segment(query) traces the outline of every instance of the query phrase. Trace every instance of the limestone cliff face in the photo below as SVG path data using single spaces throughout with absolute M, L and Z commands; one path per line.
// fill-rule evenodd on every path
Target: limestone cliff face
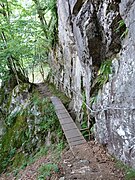
M 89 104 L 90 98 L 91 85 L 100 66 L 102 61 L 114 56 L 120 51 L 121 47 L 121 42 L 120 37 L 122 33 L 122 30 L 116 31 L 118 27 L 118 22 L 122 19 L 119 10 L 119 3 L 115 1 L 86 1 L 78 0 L 66 1 L 58 0 L 58 15 L 59 19 L 58 23 L 59 37 L 59 43 L 56 54 L 55 53 L 56 58 L 54 58 L 53 63 L 55 75 L 54 80 L 58 86 L 65 90 L 68 95 L 73 97 L 75 111 L 80 114 L 82 105 L 82 93 L 86 99 L 86 103 Z M 78 120 L 80 118 L 78 114 Z
M 101 92 L 98 96 L 97 107 L 106 109 L 96 115 L 96 131 L 97 139 L 102 143 L 106 143 L 110 152 L 114 154 L 120 159 L 129 164 L 135 168 L 135 85 L 134 81 L 135 77 L 135 20 L 134 22 L 135 16 L 135 2 L 131 1 L 123 0 L 119 5 L 120 9 L 120 13 L 125 22 L 128 29 L 128 34 L 122 42 L 122 46 L 119 53 L 117 55 L 112 61 L 112 65 L 114 69 L 114 72 L 108 83 L 105 84 Z
M 135 167 L 135 82 L 135 19 L 135 0 L 65 0 L 57 0 L 58 12 L 58 18 L 59 42 L 57 50 L 53 56 L 52 65 L 55 76 L 54 76 L 53 80 L 58 87 L 66 92 L 69 97 L 72 97 L 73 103 L 73 107 L 77 115 L 77 119 L 81 122 L 83 109 L 83 99 L 86 103 L 88 118 L 91 112 L 89 108 L 90 106 L 90 100 L 92 96 L 97 93 L 97 101 L 92 105 L 94 118 L 96 122 L 95 127 L 95 131 L 96 139 L 101 143 L 106 145 L 111 153 L 120 159 L 134 167 Z M 111 59 L 111 72 L 107 80 L 101 87 L 95 83 L 97 77 L 100 73 L 99 71 L 102 63 L 107 61 Z

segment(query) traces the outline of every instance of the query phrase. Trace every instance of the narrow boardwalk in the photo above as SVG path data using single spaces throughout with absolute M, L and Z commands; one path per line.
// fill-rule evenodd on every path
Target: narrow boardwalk
M 59 98 L 55 97 L 51 97 L 51 100 L 53 104 L 55 107 L 56 113 L 58 117 L 63 130 L 70 147 L 72 150 L 72 147 L 80 145 L 86 143 L 86 141 L 79 130 L 71 117 L 66 109 L 62 103 Z

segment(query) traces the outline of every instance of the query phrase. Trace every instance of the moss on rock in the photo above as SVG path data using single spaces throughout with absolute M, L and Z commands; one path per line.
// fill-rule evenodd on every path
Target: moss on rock
M 6 124 L 5 132 L 0 141 L 0 173 L 7 170 L 12 170 L 16 168 L 16 167 L 19 168 L 26 160 L 29 155 L 35 154 L 46 142 L 46 137 L 49 137 L 50 143 L 53 141 L 52 143 L 57 143 L 59 142 L 62 136 L 61 129 L 57 116 L 56 116 L 54 108 L 51 102 L 46 99 L 39 99 L 39 97 L 37 94 L 33 93 L 29 99 L 30 100 L 24 100 L 22 104 L 18 101 L 15 107 L 13 109 L 12 102 L 12 100 L 10 106 L 12 106 L 12 108 L 9 109 L 9 113 L 5 122 Z M 14 96 L 14 100 L 13 103 L 17 102 L 18 96 Z M 8 118 L 8 122 L 7 124 L 7 120 Z M 22 107 L 23 105 L 23 108 L 19 108 Z M 61 134 L 61 137 L 60 136 L 59 134 Z M 16 106 L 18 107 L 17 109 Z

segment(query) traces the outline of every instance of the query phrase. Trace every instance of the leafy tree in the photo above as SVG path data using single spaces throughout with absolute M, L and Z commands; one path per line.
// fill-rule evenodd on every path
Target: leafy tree
M 34 68 L 38 64 L 42 64 L 47 61 L 48 55 L 50 51 L 54 46 L 56 42 L 57 38 L 56 33 L 57 35 L 57 19 L 56 0 L 50 0 L 52 1 L 47 0 L 43 1 L 44 0 L 33 0 L 28 8 L 23 6 L 22 1 L 10 0 L 1 0 L 0 5 L 0 79 L 4 80 L 12 75 L 15 77 L 16 83 L 24 82 L 28 82 L 27 72 L 28 68 Z
M 45 46 L 46 50 L 50 50 L 55 44 L 57 40 L 57 13 L 56 4 L 56 0 L 49 0 L 51 1 L 47 0 L 44 1 L 40 0 L 33 0 L 34 4 L 35 3 L 39 19 L 40 19 L 42 29 L 44 33 L 45 39 L 44 48 Z
M 17 25 L 13 19 L 14 18 L 16 18 L 10 15 L 12 15 L 12 11 L 14 7 L 14 3 L 10 1 L 5 0 L 2 0 L 1 4 L 0 2 L 0 38 L 1 36 L 0 43 L 0 60 L 1 58 L 0 65 L 0 78 L 2 79 L 6 77 L 6 78 L 11 74 L 15 76 L 16 81 L 18 84 L 22 81 L 28 81 L 23 69 L 19 60 L 20 59 L 20 55 L 19 52 L 21 47 L 20 46 L 20 42 L 21 40 L 18 35 L 16 29 L 17 29 Z

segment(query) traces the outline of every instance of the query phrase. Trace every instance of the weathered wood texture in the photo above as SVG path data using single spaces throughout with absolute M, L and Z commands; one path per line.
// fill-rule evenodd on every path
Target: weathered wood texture
M 71 149 L 72 149 L 73 145 L 74 146 L 80 145 L 86 143 L 86 141 L 79 130 L 71 117 L 66 109 L 62 103 L 59 98 L 55 97 L 51 97 L 51 100 L 55 108 L 56 112 L 56 113 L 58 117 L 64 133 Z

